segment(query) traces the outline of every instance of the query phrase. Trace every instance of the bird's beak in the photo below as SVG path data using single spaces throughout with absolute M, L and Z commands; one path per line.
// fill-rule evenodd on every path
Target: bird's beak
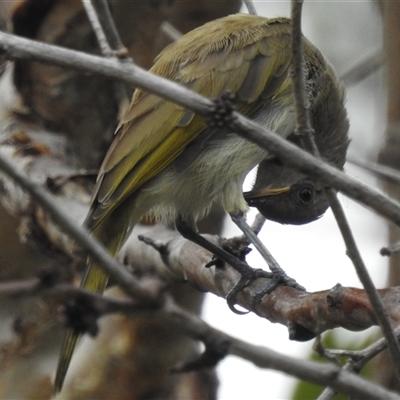
M 262 197 L 278 195 L 289 191 L 291 187 L 289 186 L 284 186 L 286 187 L 276 188 L 268 188 L 262 189 L 253 194 L 253 197 Z

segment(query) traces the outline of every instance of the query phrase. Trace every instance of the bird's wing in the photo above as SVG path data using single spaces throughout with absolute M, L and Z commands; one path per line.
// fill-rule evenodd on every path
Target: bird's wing
M 206 97 L 214 98 L 225 92 L 236 94 L 238 101 L 238 111 L 250 116 L 255 113 L 290 85 L 288 70 L 290 63 L 290 24 L 288 19 L 272 19 L 243 15 L 234 15 L 216 22 L 212 22 L 196 29 L 165 49 L 156 60 L 151 72 L 177 82 Z M 125 199 L 170 164 L 206 127 L 203 118 L 182 107 L 148 92 L 136 90 L 130 107 L 122 118 L 114 140 L 107 154 L 100 170 L 94 199 L 86 222 L 89 229 L 93 229 L 113 210 Z

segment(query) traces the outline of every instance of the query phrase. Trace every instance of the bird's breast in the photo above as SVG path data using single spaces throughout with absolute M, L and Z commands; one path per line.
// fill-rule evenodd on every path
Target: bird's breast
M 139 201 L 146 203 L 157 204 L 149 211 L 153 216 L 164 221 L 175 220 L 178 215 L 184 218 L 196 220 L 205 216 L 214 201 L 220 201 L 227 211 L 231 212 L 230 208 L 248 208 L 242 194 L 242 187 L 243 181 L 248 172 L 254 167 L 266 156 L 267 152 L 256 145 L 234 134 L 229 134 L 222 140 L 215 140 L 208 145 L 206 150 L 201 152 L 193 162 L 184 170 L 176 169 L 173 163 L 161 173 L 146 184 L 142 189 Z
M 178 158 L 142 188 L 138 201 L 143 202 L 143 207 L 147 204 L 154 204 L 149 213 L 161 220 L 168 221 L 175 220 L 178 216 L 192 220 L 196 220 L 205 216 L 214 201 L 221 203 L 227 212 L 247 211 L 247 204 L 242 195 L 242 187 L 245 176 L 269 154 L 266 150 L 236 134 L 220 130 L 206 130 L 193 142 L 188 146 Z M 287 136 L 294 131 L 294 111 L 292 107 L 275 102 L 274 106 L 263 109 L 254 117 L 255 121 L 268 128 L 276 131 L 283 136 Z

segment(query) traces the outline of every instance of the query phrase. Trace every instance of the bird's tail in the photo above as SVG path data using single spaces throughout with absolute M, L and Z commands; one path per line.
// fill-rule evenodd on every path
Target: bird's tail
M 62 346 L 60 356 L 58 362 L 54 386 L 57 393 L 61 391 L 68 368 L 76 345 L 81 335 L 73 329 L 68 329 L 65 335 Z M 91 265 L 91 260 L 88 260 L 88 263 L 85 276 L 81 283 L 81 287 L 94 292 L 101 293 L 104 291 L 109 277 L 98 267 L 94 265 Z
M 112 256 L 116 255 L 131 231 L 131 227 L 138 221 L 131 215 L 127 216 L 125 209 L 121 207 L 106 218 L 92 231 L 92 235 L 98 239 L 107 249 Z M 76 345 L 81 335 L 73 329 L 68 329 L 64 338 L 58 363 L 54 385 L 56 393 L 61 391 L 68 368 Z M 81 283 L 81 287 L 89 291 L 99 293 L 103 293 L 107 284 L 108 277 L 99 266 L 88 257 L 85 274 Z

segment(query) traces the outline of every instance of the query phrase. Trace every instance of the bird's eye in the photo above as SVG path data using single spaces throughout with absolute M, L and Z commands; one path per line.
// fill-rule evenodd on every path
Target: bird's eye
M 300 190 L 298 194 L 299 194 L 299 198 L 305 203 L 309 203 L 313 200 L 314 194 L 312 189 L 308 187 L 305 187 Z

